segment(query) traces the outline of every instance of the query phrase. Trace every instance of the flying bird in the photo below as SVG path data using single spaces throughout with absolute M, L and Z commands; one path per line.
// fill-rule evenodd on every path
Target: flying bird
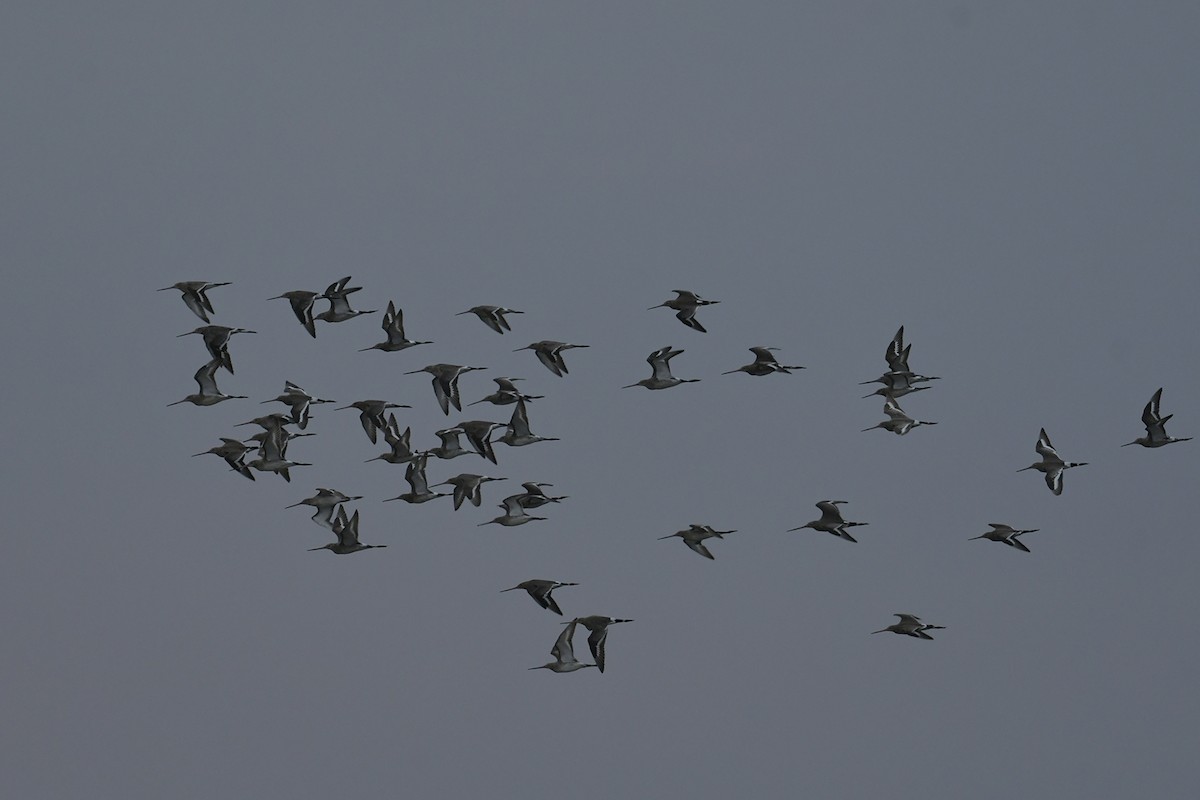
M 212 406 L 229 399 L 247 399 L 247 396 L 240 396 L 224 394 L 218 388 L 215 377 L 216 370 L 223 365 L 221 360 L 214 358 L 199 368 L 193 377 L 199 387 L 199 393 L 191 394 L 180 400 L 167 405 L 171 406 L 187 402 L 199 406 Z
M 362 544 L 359 539 L 359 511 L 355 511 L 352 517 L 347 518 L 344 506 L 339 506 L 337 516 L 334 522 L 333 530 L 338 540 L 320 547 L 310 549 L 310 551 L 329 550 L 338 555 L 348 554 L 368 549 L 381 548 L 387 547 L 387 545 L 372 545 Z
M 988 523 L 991 530 L 970 539 L 986 539 L 1002 543 L 1025 552 L 1031 552 L 1027 546 L 1019 539 L 1021 535 L 1037 531 L 1041 529 L 1027 529 L 1019 530 L 1005 524 Z
M 615 619 L 605 616 L 595 615 L 577 618 L 567 625 L 581 624 L 591 632 L 588 641 L 589 647 L 595 661 L 595 665 L 603 674 L 605 666 L 605 644 L 609 626 L 615 624 L 635 621 L 628 619 Z
M 659 307 L 666 307 L 677 311 L 676 318 L 686 326 L 702 333 L 707 332 L 703 325 L 695 318 L 697 307 L 719 303 L 720 301 L 705 300 L 694 293 L 686 290 L 673 290 L 677 296 L 656 306 L 650 307 L 649 311 Z
M 564 673 L 576 671 L 588 667 L 596 667 L 598 664 L 585 664 L 577 661 L 574 655 L 572 641 L 576 626 L 576 621 L 568 623 L 556 640 L 550 653 L 555 657 L 555 661 L 529 669 L 548 669 L 556 673 Z
M 787 366 L 779 364 L 772 352 L 779 349 L 774 347 L 756 346 L 748 348 L 755 356 L 755 360 L 751 363 L 723 373 L 721 374 L 734 374 L 738 372 L 744 372 L 753 376 L 764 376 L 776 373 L 791 374 L 791 370 L 806 369 L 802 366 Z
M 432 385 L 437 400 L 444 414 L 448 415 L 450 404 L 461 412 L 462 408 L 458 382 L 459 377 L 466 372 L 485 369 L 484 367 L 463 366 L 443 363 L 428 365 L 420 369 L 406 372 L 403 374 L 416 374 L 425 371 L 433 376 Z
M 510 326 L 504 315 L 509 314 L 520 314 L 524 312 L 502 307 L 489 305 L 479 305 L 455 315 L 474 314 L 486 325 L 495 332 L 502 334 L 506 331 L 512 331 Z
M 562 611 L 552 596 L 552 592 L 559 587 L 579 585 L 572 582 L 562 582 L 550 580 L 532 579 L 524 581 L 509 589 L 504 590 L 500 593 L 521 589 L 526 591 L 529 595 L 541 608 L 549 610 L 562 617 Z
M 928 640 L 934 639 L 925 631 L 945 628 L 945 626 L 924 624 L 917 616 L 909 614 L 893 614 L 901 620 L 873 633 L 890 632 Z
M 419 345 L 433 343 L 428 341 L 417 341 L 407 339 L 404 328 L 403 310 L 396 308 L 393 301 L 389 301 L 387 309 L 382 319 L 382 327 L 386 336 L 386 340 L 359 351 L 379 350 L 387 352 L 395 352 Z
M 212 305 L 206 293 L 208 289 L 222 286 L 231 285 L 227 282 L 186 281 L 176 283 L 157 291 L 167 291 L 173 289 L 179 290 L 182 294 L 182 299 L 185 305 L 198 317 L 206 323 L 211 321 L 208 315 L 215 313 Z
M 512 351 L 514 352 L 529 349 L 534 351 L 537 358 L 544 366 L 557 376 L 562 377 L 569 372 L 563 358 L 562 352 L 568 349 L 589 347 L 589 345 L 572 344 L 549 340 L 542 340 Z
M 687 547 L 698 554 L 711 560 L 716 560 L 712 554 L 703 543 L 707 538 L 723 538 L 724 534 L 736 532 L 736 530 L 718 531 L 709 526 L 691 524 L 688 529 L 679 531 L 668 536 L 658 538 L 662 540 L 677 537 L 682 538 Z
M 1160 387 L 1154 394 L 1143 410 L 1142 417 L 1142 422 L 1145 427 L 1147 435 L 1136 439 L 1121 446 L 1128 446 L 1136 444 L 1149 448 L 1156 448 L 1172 443 L 1188 441 L 1193 437 L 1176 438 L 1169 436 L 1165 430 L 1165 424 L 1175 415 L 1171 414 L 1163 417 L 1160 410 L 1161 397 L 1163 389 Z
M 936 422 L 920 421 L 908 416 L 899 405 L 893 396 L 887 398 L 883 411 L 890 418 L 863 430 L 864 432 L 876 429 L 883 429 L 902 436 L 906 434 L 914 428 L 923 425 L 936 425 Z
M 655 390 L 670 388 L 686 382 L 698 382 L 700 379 L 683 379 L 677 378 L 672 374 L 669 363 L 672 358 L 684 352 L 682 349 L 672 349 L 671 346 L 666 346 L 651 353 L 646 360 L 651 365 L 652 371 L 651 377 L 623 387 L 621 388 L 632 388 L 638 386 L 643 386 L 648 389 Z
M 822 516 L 817 520 L 811 521 L 797 528 L 789 529 L 789 532 L 797 531 L 808 528 L 829 533 L 851 542 L 857 543 L 857 539 L 850 535 L 846 528 L 869 524 L 863 522 L 849 522 L 844 520 L 838 507 L 838 505 L 848 502 L 843 500 L 824 500 L 816 503 L 816 507 L 822 512 Z
M 1038 441 L 1035 448 L 1043 459 L 1017 471 L 1019 472 L 1033 469 L 1044 473 L 1046 484 L 1055 495 L 1061 495 L 1063 488 L 1063 474 L 1065 470 L 1073 467 L 1087 465 L 1087 462 L 1066 462 L 1055 451 L 1044 428 L 1040 430 Z
M 282 299 L 288 300 L 294 314 L 311 337 L 316 338 L 316 332 L 313 314 L 313 305 L 316 299 L 320 294 L 316 292 L 301 290 L 293 290 L 267 300 Z

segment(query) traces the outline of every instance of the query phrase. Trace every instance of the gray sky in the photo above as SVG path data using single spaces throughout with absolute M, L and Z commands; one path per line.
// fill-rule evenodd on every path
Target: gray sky
M 1194 4 L 845 2 L 793 4 L 504 3 L 308 4 L 9 4 L 0 27 L 3 258 L 9 301 L 3 318 L 9 534 L 1 563 L 0 784 L 8 797 L 526 796 L 565 790 L 578 797 L 1185 797 L 1197 783 L 1195 468 L 1200 441 L 1154 451 L 1118 446 L 1142 434 L 1139 412 L 1160 385 L 1172 435 L 1200 434 L 1200 385 L 1195 368 L 1200 134 Z M 425 376 L 401 374 L 441 360 L 489 367 L 460 381 L 465 400 L 490 392 L 492 375 L 525 376 L 534 431 L 563 441 L 498 452 L 500 463 L 430 461 L 431 481 L 473 469 L 509 479 L 486 487 L 484 508 L 379 503 L 405 489 L 402 468 L 377 462 L 353 412 L 318 409 L 290 485 L 267 474 L 246 482 L 200 452 L 266 409 L 286 379 L 344 403 L 375 396 L 415 406 L 397 414 L 423 448 L 435 429 L 464 418 L 507 420 L 508 408 L 442 417 Z M 163 285 L 194 279 L 234 282 L 211 292 L 218 322 L 260 331 L 233 341 L 236 376 L 219 375 L 222 390 L 253 397 L 209 408 L 173 407 L 206 357 L 198 338 L 174 338 L 201 323 Z M 533 576 L 580 582 L 556 594 L 566 613 L 635 618 L 610 634 L 606 674 L 527 672 L 547 660 L 561 620 L 505 588 Z M 381 339 L 379 314 L 305 335 L 277 293 L 322 287 L 349 273 L 361 308 L 403 307 L 410 336 L 437 342 L 398 354 L 355 352 Z M 915 369 L 945 379 L 902 403 L 915 416 L 941 423 L 903 438 L 858 431 L 883 417 L 857 384 L 884 371 L 883 347 L 904 323 Z M 293 504 L 318 485 L 361 495 L 362 540 L 390 548 L 346 557 L 306 552 L 331 538 Z M 569 499 L 524 528 L 475 527 L 522 480 L 552 481 Z M 855 546 L 816 532 L 784 533 L 816 516 L 816 500 L 848 499 L 847 518 L 869 522 Z M 617 388 L 647 376 L 646 354 L 668 344 L 687 349 L 672 366 L 703 382 L 662 392 Z M 1042 425 L 1066 459 L 1086 461 L 1055 498 L 1028 465 Z M 678 287 L 723 301 L 700 312 L 709 334 L 688 331 L 658 304 Z M 791 376 L 723 376 L 761 343 L 807 369 Z M 666 535 L 693 522 L 735 529 L 706 562 Z M 566 354 L 572 374 L 559 380 L 518 347 L 542 338 L 592 345 Z M 933 642 L 870 634 L 901 610 L 947 626 Z M 969 538 L 994 521 L 1032 528 L 1030 555 Z M 503 338 L 457 312 L 483 302 L 525 310 Z

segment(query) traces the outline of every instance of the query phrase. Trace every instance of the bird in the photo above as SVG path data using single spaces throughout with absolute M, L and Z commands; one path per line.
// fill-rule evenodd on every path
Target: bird
M 475 314 L 486 326 L 502 335 L 506 330 L 511 331 L 511 327 L 505 318 L 504 314 L 520 314 L 525 312 L 513 309 L 490 305 L 478 305 L 455 315 Z
M 449 496 L 449 493 L 443 493 L 430 490 L 427 480 L 426 473 L 427 452 L 417 452 L 408 463 L 405 474 L 405 480 L 409 483 L 410 491 L 384 501 L 402 500 L 411 504 L 423 503 L 438 497 Z
M 670 368 L 669 361 L 685 351 L 681 349 L 672 349 L 671 346 L 666 346 L 651 353 L 646 360 L 651 365 L 652 371 L 651 377 L 623 387 L 621 388 L 631 388 L 642 385 L 648 389 L 655 390 L 670 388 L 686 382 L 698 382 L 700 379 L 682 379 L 674 377 Z
M 914 384 L 941 379 L 934 376 L 925 376 L 910 372 L 887 372 L 874 380 L 862 382 L 858 385 L 868 385 L 874 383 L 882 383 L 887 392 L 895 396 L 901 396 L 906 393 L 918 390 Z M 864 397 L 870 397 L 881 393 L 877 391 Z
M 542 340 L 512 351 L 514 352 L 529 349 L 534 351 L 537 358 L 544 366 L 557 376 L 561 377 L 569 373 L 562 355 L 563 350 L 575 348 L 586 348 L 590 345 L 572 344 L 549 340 Z
M 282 299 L 288 300 L 294 314 L 308 333 L 316 339 L 316 332 L 312 307 L 319 293 L 305 290 L 293 290 L 267 300 Z
M 913 614 L 893 614 L 901 619 L 900 621 L 872 633 L 891 632 L 928 640 L 934 639 L 925 631 L 937 629 L 945 629 L 945 626 L 935 625 L 927 625 Z
M 688 529 L 679 531 L 668 536 L 659 537 L 660 540 L 676 537 L 680 537 L 691 550 L 711 560 L 715 560 L 711 553 L 703 543 L 705 539 L 716 537 L 722 539 L 724 534 L 736 532 L 736 530 L 724 531 L 718 531 L 709 526 L 691 524 Z
M 312 466 L 306 462 L 299 462 L 288 459 L 286 453 L 289 439 L 293 437 L 281 425 L 274 429 L 264 427 L 265 433 L 261 435 L 261 445 L 259 449 L 259 458 L 248 462 L 246 466 L 262 471 L 274 472 L 290 483 L 290 468 L 297 466 Z
M 529 401 L 542 398 L 542 396 L 525 395 L 518 391 L 513 382 L 524 379 L 518 378 L 497 377 L 492 379 L 499 387 L 497 391 L 467 405 L 472 405 L 485 402 L 489 402 L 495 405 L 505 405 L 512 404 L 520 400 Z
M 157 290 L 164 291 L 175 289 L 181 291 L 184 304 L 198 317 L 206 323 L 211 321 L 208 315 L 215 313 L 212 305 L 206 293 L 208 289 L 231 284 L 227 282 L 185 281 Z
M 419 341 L 407 339 L 404 328 L 403 315 L 403 310 L 396 308 L 393 301 L 389 301 L 388 306 L 382 319 L 382 327 L 387 337 L 384 341 L 363 349 L 359 351 L 379 350 L 387 352 L 395 352 L 419 345 L 434 343 L 429 341 Z
M 1143 410 L 1142 421 L 1147 433 L 1146 437 L 1140 437 L 1131 442 L 1122 445 L 1122 447 L 1136 444 L 1149 448 L 1156 448 L 1172 443 L 1189 441 L 1194 437 L 1175 438 L 1168 435 L 1165 430 L 1165 425 L 1174 415 L 1161 416 L 1160 407 L 1161 397 L 1163 389 L 1160 387 L 1154 394 Z
M 387 547 L 387 545 L 372 545 L 362 544 L 359 539 L 359 512 L 356 510 L 348 520 L 344 506 L 339 506 L 337 515 L 332 528 L 338 540 L 320 547 L 310 549 L 310 551 L 329 550 L 338 555 L 348 554 L 368 549 L 381 548 Z
M 245 455 L 254 448 L 236 439 L 221 437 L 222 444 L 200 453 L 193 454 L 193 457 L 208 454 L 214 454 L 223 458 L 232 469 L 252 481 L 256 479 L 244 462 Z
M 314 315 L 314 319 L 318 319 L 330 323 L 335 323 L 347 321 L 361 315 L 376 313 L 378 310 L 355 310 L 350 306 L 348 295 L 361 289 L 363 287 L 346 287 L 352 276 L 347 276 L 329 285 L 320 296 L 330 302 L 330 308 L 322 313 Z
M 215 376 L 216 371 L 222 364 L 221 360 L 214 358 L 199 368 L 193 376 L 199 387 L 199 393 L 188 395 L 180 400 L 167 405 L 171 406 L 187 402 L 197 406 L 212 406 L 229 399 L 247 399 L 246 396 L 229 395 L 221 392 L 217 386 Z
M 863 400 L 875 396 L 882 396 L 886 399 L 891 400 L 895 400 L 906 395 L 931 388 L 927 386 L 917 386 L 909 384 L 896 384 L 893 388 L 886 385 L 862 397 Z
M 979 536 L 969 538 L 972 540 L 977 539 L 987 539 L 993 541 L 1000 542 L 1025 552 L 1031 552 L 1027 546 L 1018 538 L 1025 533 L 1036 532 L 1041 529 L 1029 529 L 1019 530 L 1005 524 L 988 523 L 992 529 Z
M 386 409 L 393 408 L 412 408 L 407 405 L 392 403 L 382 400 L 362 400 L 334 410 L 346 410 L 352 408 L 360 411 L 360 422 L 369 439 L 373 444 L 377 442 L 377 430 L 387 428 L 387 421 L 383 415 Z
M 333 516 L 335 507 L 343 503 L 361 499 L 361 496 L 349 496 L 337 490 L 319 487 L 314 495 L 284 508 L 291 508 L 306 505 L 313 506 L 316 510 L 311 519 L 318 524 L 331 529 L 334 529 Z
M 822 516 L 817 520 L 811 521 L 801 526 L 789 530 L 788 532 L 798 531 L 807 528 L 826 532 L 851 542 L 857 543 L 857 539 L 850 535 L 846 529 L 850 527 L 867 525 L 869 523 L 859 522 L 849 522 L 844 520 L 837 506 L 848 502 L 843 500 L 824 500 L 816 503 L 816 507 L 822 512 Z
M 756 346 L 748 348 L 756 357 L 754 362 L 723 373 L 721 374 L 733 374 L 739 372 L 744 372 L 753 376 L 764 376 L 776 373 L 782 373 L 791 374 L 791 370 L 806 369 L 802 366 L 790 366 L 780 365 L 772 352 L 779 349 L 774 347 Z
M 463 434 L 463 430 L 458 426 L 434 432 L 441 441 L 440 445 L 431 449 L 428 453 L 442 459 L 451 459 L 462 455 L 479 454 L 474 451 L 463 448 L 459 437 Z
M 518 526 L 534 520 L 545 520 L 546 518 L 526 514 L 525 508 L 521 504 L 518 496 L 511 496 L 503 501 L 499 506 L 504 510 L 504 514 L 486 522 L 478 524 L 480 527 L 487 524 L 499 524 L 506 527 Z
M 580 585 L 578 583 L 536 579 L 524 581 L 509 589 L 502 590 L 501 593 L 520 589 L 525 590 L 534 601 L 541 607 L 561 616 L 563 615 L 559 606 L 552 596 L 552 592 L 559 587 Z
M 325 404 L 335 402 L 334 400 L 317 398 L 310 395 L 300 386 L 290 381 L 285 381 L 285 392 L 270 400 L 261 401 L 260 405 L 271 402 L 280 402 L 289 406 L 291 413 L 291 422 L 296 425 L 302 430 L 306 429 L 310 416 L 310 406 L 318 404 Z
M 528 669 L 548 669 L 556 673 L 564 673 L 576 671 L 588 667 L 597 667 L 597 664 L 585 664 L 577 661 L 574 655 L 572 640 L 576 627 L 576 621 L 565 624 L 566 626 L 557 638 L 551 652 L 556 661 Z
M 652 307 L 648 311 L 660 307 L 667 307 L 677 311 L 676 318 L 686 326 L 699 332 L 706 333 L 706 329 L 695 317 L 696 309 L 700 306 L 715 304 L 721 302 L 701 298 L 693 292 L 685 290 L 672 290 L 678 295 L 674 298 Z
M 577 618 L 567 625 L 581 624 L 590 631 L 588 642 L 590 650 L 600 672 L 604 673 L 605 661 L 605 644 L 609 626 L 615 624 L 635 621 L 630 619 L 615 619 L 605 616 L 595 615 Z
M 905 435 L 915 427 L 923 425 L 936 425 L 936 422 L 920 421 L 912 418 L 906 414 L 893 397 L 888 397 L 884 406 L 884 413 L 890 418 L 875 425 L 862 430 L 864 432 L 876 429 L 884 429 L 901 436 Z
M 448 415 L 451 403 L 457 410 L 462 411 L 460 395 L 458 385 L 458 378 L 465 372 L 485 369 L 484 367 L 464 366 L 440 363 L 429 365 L 417 370 L 410 371 L 403 374 L 416 374 L 422 372 L 430 373 L 433 377 L 432 383 L 435 395 L 444 414 Z
M 549 503 L 557 503 L 569 497 L 565 496 L 550 496 L 545 493 L 542 487 L 553 485 L 546 483 L 524 482 L 522 486 L 526 492 L 505 498 L 505 500 L 516 499 L 524 509 L 538 508 Z
M 518 400 L 505 432 L 497 441 L 513 447 L 521 446 L 544 441 L 558 441 L 558 437 L 545 437 L 532 434 L 529 424 L 527 410 L 524 400 Z
M 435 485 L 454 485 L 453 500 L 454 509 L 458 510 L 464 501 L 468 500 L 476 507 L 480 506 L 482 501 L 481 487 L 484 482 L 503 480 L 507 478 L 498 478 L 468 473 L 462 473 Z
M 495 465 L 497 461 L 490 437 L 496 429 L 505 427 L 504 423 L 479 420 L 461 421 L 457 426 L 463 433 L 474 450 Z
M 388 415 L 387 423 L 382 430 L 385 440 L 391 449 L 363 463 L 368 463 L 375 460 L 382 460 L 392 464 L 406 463 L 412 459 L 414 455 L 410 445 L 411 437 L 411 428 L 407 426 L 403 433 L 399 432 L 398 423 L 393 413 Z
M 1087 462 L 1066 462 L 1056 453 L 1044 428 L 1040 430 L 1038 441 L 1035 448 L 1043 459 L 1017 471 L 1019 472 L 1034 469 L 1044 473 L 1046 484 L 1055 495 L 1061 495 L 1063 488 L 1063 474 L 1065 470 L 1073 467 L 1087 465 Z
M 201 335 L 206 348 L 213 359 L 220 360 L 224 368 L 233 375 L 234 372 L 232 362 L 228 350 L 228 342 L 232 335 L 239 333 L 257 333 L 252 330 L 216 325 L 206 325 L 178 335 L 177 338 L 188 335 Z

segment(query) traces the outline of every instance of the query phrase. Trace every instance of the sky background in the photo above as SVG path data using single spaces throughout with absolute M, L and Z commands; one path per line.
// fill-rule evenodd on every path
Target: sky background
M 1199 11 L 1194 4 L 898 2 L 782 4 L 597 2 L 401 3 L 6 4 L 0 29 L 4 375 L 6 546 L 0 561 L 0 786 L 7 797 L 518 797 L 565 792 L 577 797 L 1192 797 L 1200 777 L 1195 496 L 1200 441 L 1151 451 L 1136 447 L 1142 407 L 1160 385 L 1173 436 L 1200 435 L 1196 343 L 1200 196 Z M 484 487 L 484 508 L 379 502 L 406 490 L 402 467 L 377 462 L 353 412 L 322 407 L 288 454 L 315 465 L 247 482 L 204 451 L 294 381 L 323 398 L 411 403 L 396 414 L 420 448 L 460 418 L 508 420 L 509 407 L 441 415 L 425 375 L 401 374 L 439 361 L 488 367 L 460 380 L 465 401 L 493 391 L 492 376 L 526 377 L 533 431 L 562 441 L 428 464 L 431 483 L 466 470 L 508 478 Z M 211 292 L 215 322 L 258 330 L 231 343 L 237 375 L 218 375 L 222 390 L 252 397 L 205 408 L 174 406 L 207 356 L 178 294 L 153 291 L 181 280 L 232 281 Z M 530 577 L 579 582 L 555 593 L 566 614 L 634 618 L 610 632 L 606 673 L 526 671 L 547 661 L 561 619 L 504 589 Z M 393 354 L 356 351 L 382 339 L 378 314 L 305 334 L 278 293 L 323 287 L 349 273 L 359 308 L 403 307 L 410 337 L 436 343 Z M 872 430 L 883 405 L 856 385 L 883 372 L 886 342 L 904 324 L 915 370 L 944 379 L 901 402 L 913 416 L 941 423 L 901 438 Z M 305 551 L 332 538 L 292 504 L 319 485 L 359 495 L 362 540 L 389 548 L 345 557 Z M 567 499 L 524 528 L 476 527 L 524 480 L 550 481 Z M 660 392 L 618 388 L 650 375 L 644 357 L 664 344 L 683 348 L 674 373 L 703 381 Z M 847 499 L 846 518 L 868 522 L 855 546 L 801 526 L 824 498 Z M 1041 426 L 1074 468 L 1056 498 L 1029 465 Z M 688 330 L 657 305 L 678 287 L 722 302 L 699 312 L 709 334 Z M 764 378 L 719 374 L 748 362 L 750 345 L 771 345 L 803 371 Z M 558 379 L 518 347 L 543 338 L 591 345 L 566 354 L 570 375 Z M 737 529 L 702 559 L 665 536 L 692 523 Z M 897 611 L 946 626 L 933 642 L 871 634 Z M 502 338 L 460 311 L 484 302 L 523 310 Z M 990 521 L 1030 528 L 1031 554 L 977 540 Z

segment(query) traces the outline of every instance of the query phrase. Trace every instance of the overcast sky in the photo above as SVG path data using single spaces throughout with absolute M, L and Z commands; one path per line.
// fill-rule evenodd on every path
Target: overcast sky
M 900 2 L 791 4 L 601 2 L 138 4 L 9 3 L 0 26 L 2 213 L 6 545 L 0 561 L 0 789 L 10 798 L 619 797 L 1191 797 L 1200 778 L 1195 497 L 1200 440 L 1155 450 L 1119 446 L 1141 435 L 1140 410 L 1160 385 L 1173 436 L 1200 435 L 1196 308 L 1200 296 L 1199 11 L 1194 4 Z M 323 398 L 393 400 L 417 447 L 437 444 L 432 431 L 467 418 L 506 421 L 511 410 L 483 404 L 443 417 L 421 367 L 438 361 L 485 366 L 459 383 L 467 402 L 492 391 L 491 376 L 526 377 L 533 431 L 562 441 L 498 450 L 498 466 L 474 457 L 428 463 L 431 483 L 472 470 L 508 479 L 484 486 L 484 507 L 380 502 L 405 490 L 403 467 L 377 462 L 354 412 L 323 406 L 288 455 L 315 465 L 248 482 L 202 451 L 235 433 L 291 380 Z M 410 337 L 436 342 L 400 353 L 356 352 L 382 339 L 378 313 L 307 335 L 276 295 L 352 274 L 357 308 L 403 307 Z M 609 634 L 606 673 L 527 671 L 548 661 L 561 619 L 507 588 L 530 577 L 579 582 L 555 593 L 566 614 L 634 618 Z M 206 408 L 178 405 L 207 356 L 178 293 L 154 291 L 184 279 L 232 282 L 210 292 L 216 323 L 256 329 L 231 343 L 236 375 L 218 374 L 223 391 L 251 397 Z M 944 378 L 901 403 L 915 417 L 940 423 L 902 436 L 859 430 L 883 419 L 879 398 L 861 399 L 902 323 L 917 371 Z M 359 495 L 362 540 L 389 548 L 345 556 L 306 551 L 332 539 L 293 504 L 320 485 Z M 522 480 L 550 481 L 567 499 L 524 528 L 477 527 Z M 674 373 L 702 381 L 659 392 L 618 388 L 648 376 L 647 353 L 681 346 Z M 1073 468 L 1056 498 L 1029 465 L 1041 426 Z M 818 499 L 844 499 L 860 543 L 793 528 L 816 517 Z M 661 303 L 677 288 L 722 301 L 699 312 L 708 334 L 685 329 Z M 580 344 L 559 379 L 518 347 L 543 338 Z M 692 523 L 735 530 L 704 560 L 667 535 Z M 749 361 L 749 346 L 774 345 L 794 375 L 720 375 Z M 947 627 L 931 641 L 872 634 L 898 611 Z M 480 303 L 521 309 L 504 337 L 459 312 Z M 992 521 L 1031 529 L 1028 554 L 974 537 Z

